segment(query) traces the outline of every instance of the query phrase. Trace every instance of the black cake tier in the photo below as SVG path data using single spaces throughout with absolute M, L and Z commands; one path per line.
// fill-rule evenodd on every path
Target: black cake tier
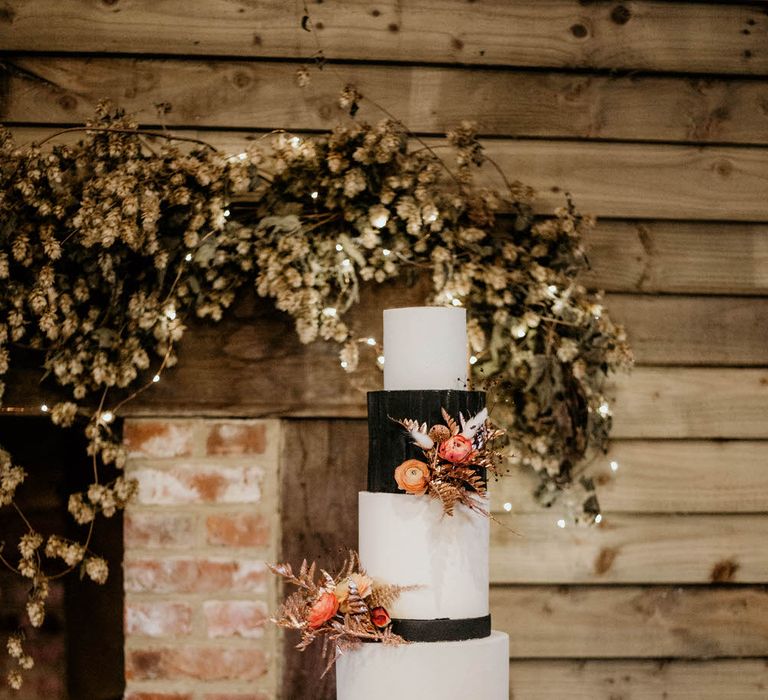
M 445 409 L 454 420 L 458 420 L 459 413 L 468 419 L 485 408 L 485 393 L 480 391 L 448 390 L 399 390 L 395 391 L 377 391 L 368 393 L 369 448 L 368 477 L 368 492 L 403 493 L 397 486 L 394 476 L 396 467 L 409 458 L 423 458 L 423 453 L 397 420 L 408 418 L 427 423 L 428 427 L 438 423 L 444 423 L 440 408 Z M 479 470 L 480 475 L 485 479 L 485 470 Z

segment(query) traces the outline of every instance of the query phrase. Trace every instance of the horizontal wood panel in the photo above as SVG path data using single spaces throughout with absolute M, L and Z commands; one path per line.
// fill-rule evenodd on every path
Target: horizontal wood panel
M 471 115 L 482 134 L 506 136 L 570 137 L 768 144 L 768 82 L 749 80 L 703 80 L 692 78 L 627 77 L 435 67 L 347 65 L 312 73 L 310 86 L 298 89 L 295 78 L 300 63 L 193 60 L 145 60 L 117 58 L 72 58 L 64 56 L 21 56 L 6 59 L 0 121 L 28 123 L 81 123 L 91 116 L 98 102 L 107 97 L 143 122 L 188 127 L 327 129 L 346 114 L 338 107 L 337 98 L 342 85 L 350 82 L 417 133 L 445 132 Z M 357 118 L 376 121 L 385 115 L 365 99 Z M 157 105 L 163 105 L 161 117 Z
M 633 291 L 679 293 L 766 294 L 768 290 L 768 226 L 761 224 L 745 224 L 720 222 L 622 221 L 603 219 L 586 239 L 592 269 L 583 280 L 590 287 L 612 291 Z
M 768 512 L 768 441 L 613 440 L 607 455 L 596 457 L 588 471 L 596 480 L 601 508 L 607 514 L 622 512 L 646 513 L 721 512 Z M 532 494 L 536 481 L 532 473 L 513 470 L 499 481 L 490 483 L 492 509 L 503 512 L 504 503 L 509 503 L 513 513 L 541 513 L 541 506 L 534 501 Z M 618 470 L 615 474 L 610 467 L 612 460 L 618 464 Z
M 506 527 L 494 524 L 491 529 L 491 580 L 495 583 L 535 584 L 540 583 L 704 583 L 723 581 L 743 583 L 760 583 L 768 581 L 768 518 L 763 515 L 658 515 L 618 514 L 606 515 L 600 526 L 559 528 L 555 521 L 563 515 L 565 509 L 555 506 L 552 510 L 531 514 L 497 514 L 496 518 Z M 722 489 L 728 488 L 724 479 Z
M 650 368 L 636 368 L 630 375 L 620 374 L 614 379 L 612 392 L 616 399 L 613 436 L 619 438 L 768 438 L 768 371 L 753 369 L 709 368 Z
M 612 318 L 625 326 L 636 360 L 640 364 L 665 365 L 768 365 L 768 298 L 664 296 L 608 295 L 606 302 Z
M 546 4 L 532 0 L 491 0 L 477 4 L 452 0 L 410 1 L 382 0 L 373 6 L 364 0 L 330 0 L 310 6 L 320 43 L 328 57 L 348 59 L 452 62 L 480 64 L 742 73 L 768 73 L 768 56 L 763 49 L 766 35 L 766 16 L 758 6 L 721 3 L 653 2 L 605 3 L 584 4 L 573 0 L 549 0 Z M 291 57 L 311 56 L 317 49 L 314 36 L 301 30 L 302 3 L 212 0 L 202 3 L 167 0 L 115 4 L 49 0 L 8 0 L 0 23 L 0 43 L 8 50 L 79 51 L 111 52 L 129 48 L 130 52 Z
M 762 148 L 691 147 L 674 145 L 585 142 L 559 142 L 532 140 L 496 140 L 486 142 L 486 151 L 511 178 L 518 178 L 537 190 L 536 208 L 546 213 L 564 204 L 564 192 L 571 192 L 580 210 L 600 216 L 619 218 L 660 218 L 678 220 L 697 220 L 768 221 L 768 161 Z M 186 130 L 179 133 L 203 139 L 227 153 L 237 154 L 256 135 L 242 132 Z M 14 129 L 20 142 L 42 138 L 53 132 L 39 126 Z M 479 175 L 478 184 L 499 188 L 503 186 L 494 169 L 489 166 Z M 427 143 L 438 144 L 442 141 L 429 139 Z
M 711 660 L 701 661 L 637 660 L 595 660 L 575 661 L 549 659 L 545 660 L 513 660 L 510 664 L 510 698 L 517 700 L 628 700 L 734 700 L 764 700 L 768 691 L 768 664 L 765 659 Z
M 528 587 L 506 587 L 492 586 L 491 591 L 491 607 L 494 627 L 510 634 L 510 658 L 592 658 L 663 657 L 694 658 L 695 657 L 768 656 L 768 592 L 764 588 L 591 586 L 577 587 L 532 586 Z
M 381 387 L 381 375 L 372 365 L 372 356 L 364 371 L 348 376 L 339 366 L 336 345 L 323 342 L 304 347 L 298 342 L 289 318 L 275 311 L 268 301 L 244 301 L 240 308 L 219 324 L 189 321 L 191 328 L 180 347 L 180 364 L 165 374 L 164 379 L 123 408 L 125 415 L 191 414 L 224 414 L 254 416 L 287 416 L 360 417 L 365 415 L 365 391 Z M 630 374 L 621 374 L 612 379 L 609 394 L 615 399 L 614 436 L 621 438 L 768 438 L 768 370 L 724 368 L 684 368 L 638 367 Z M 38 410 L 42 398 L 53 401 L 49 394 L 37 390 L 40 375 L 29 362 L 11 374 L 4 405 Z M 380 336 L 381 309 L 391 306 L 391 294 L 402 295 L 400 288 L 391 285 L 365 292 L 371 296 L 357 308 L 351 324 L 361 336 Z

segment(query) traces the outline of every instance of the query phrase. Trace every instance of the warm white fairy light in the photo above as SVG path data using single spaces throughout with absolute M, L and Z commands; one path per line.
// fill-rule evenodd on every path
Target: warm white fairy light
M 476 364 L 478 360 L 478 359 L 475 355 L 471 355 L 469 359 L 469 363 L 472 365 Z
M 228 209 L 226 209 L 223 213 L 224 217 L 229 217 L 231 213 L 232 212 Z
M 514 331 L 514 335 L 518 338 L 522 338 L 526 336 L 527 332 L 527 327 L 522 326 L 518 326 Z
M 343 247 L 341 244 L 337 243 L 335 246 L 336 251 L 339 252 L 343 251 Z
M 188 262 L 192 261 L 193 256 L 191 255 L 193 254 L 189 253 L 185 256 L 185 261 Z
M 452 305 L 458 307 L 462 305 L 462 303 L 460 299 L 454 298 L 451 301 Z
M 158 374 L 154 375 L 152 380 L 155 384 L 156 383 L 160 381 L 160 376 L 161 375 Z
M 379 355 L 377 358 L 377 362 L 382 365 L 385 363 L 385 359 L 384 355 Z
M 391 253 L 392 252 L 388 249 L 383 249 L 382 252 L 383 256 L 388 257 Z
M 238 153 L 238 159 L 242 161 L 247 159 L 247 153 L 243 152 L 242 151 L 239 155 Z
M 611 469 L 614 473 L 618 471 L 619 467 L 619 465 L 617 461 L 611 461 L 610 463 L 610 467 Z
M 315 200 L 319 197 L 319 192 L 317 191 L 313 191 L 310 196 L 311 196 L 312 199 Z
M 100 418 L 103 423 L 111 423 L 114 419 L 114 414 L 110 411 L 106 411 L 102 413 L 101 414 Z
M 346 258 L 342 260 L 341 264 L 343 268 L 347 269 L 351 267 L 351 262 L 349 258 Z
M 602 521 L 602 516 L 601 514 L 597 514 L 595 517 L 594 521 L 596 524 L 600 524 Z
M 556 521 L 558 522 L 556 523 L 559 528 L 564 529 L 566 526 L 566 521 L 562 518 Z
M 388 212 L 379 213 L 371 219 L 371 224 L 375 227 L 380 229 L 384 227 L 387 223 L 389 219 L 389 215 Z
M 41 412 L 46 413 L 49 411 L 49 408 L 46 403 L 42 404 L 40 408 Z
M 599 414 L 603 417 L 606 417 L 610 415 L 610 407 L 608 403 L 606 402 L 602 402 L 598 409 Z
M 301 139 L 297 136 L 293 136 L 293 137 L 289 139 L 289 141 L 290 145 L 294 148 L 298 148 L 301 144 L 302 143 Z
M 503 507 L 506 512 L 511 512 L 512 510 L 512 503 L 508 502 L 503 503 Z
M 548 289 L 549 293 L 554 295 L 555 294 L 557 293 L 558 289 L 555 285 L 549 285 L 547 289 Z
M 343 369 L 346 369 L 348 366 L 348 362 L 346 361 L 342 361 L 341 360 L 340 365 Z
M 327 307 L 323 309 L 323 314 L 330 317 L 335 317 L 337 314 L 337 309 L 333 307 Z
M 171 307 L 169 307 L 165 312 L 166 317 L 170 320 L 175 320 L 176 318 L 176 313 L 175 308 Z
M 376 345 L 376 341 L 375 338 L 371 337 L 369 337 L 368 339 L 367 337 L 366 343 L 371 346 L 375 346 Z
M 432 212 L 426 217 L 425 218 L 425 222 L 428 223 L 432 223 L 436 221 L 438 217 L 438 213 L 436 212 Z

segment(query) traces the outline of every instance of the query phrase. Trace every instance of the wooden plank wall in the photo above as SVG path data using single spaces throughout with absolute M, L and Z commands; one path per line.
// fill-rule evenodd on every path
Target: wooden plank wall
M 606 521 L 592 530 L 555 528 L 556 514 L 537 509 L 528 497 L 529 481 L 520 474 L 502 482 L 493 495 L 496 514 L 523 536 L 492 529 L 492 599 L 495 624 L 511 636 L 511 696 L 518 700 L 758 699 L 768 696 L 768 253 L 768 13 L 766 3 L 538 0 L 316 0 L 309 5 L 326 57 L 339 59 L 302 92 L 293 83 L 294 70 L 317 49 L 313 36 L 299 29 L 303 2 L 247 0 L 4 0 L 0 5 L 0 118 L 26 139 L 83 120 L 101 97 L 110 96 L 147 123 L 195 133 L 233 150 L 266 129 L 324 130 L 341 116 L 334 99 L 341 82 L 350 81 L 428 138 L 464 119 L 476 119 L 492 153 L 514 176 L 540 189 L 540 207 L 556 206 L 569 189 L 581 206 L 602 219 L 591 239 L 591 284 L 608 290 L 611 311 L 627 325 L 639 363 L 633 374 L 615 381 L 616 420 L 612 453 L 592 466 L 601 486 Z M 284 490 L 286 554 L 331 552 L 343 541 L 354 541 L 354 494 L 366 464 L 362 389 L 376 381 L 370 375 L 349 383 L 329 346 L 297 347 L 286 319 L 250 299 L 221 327 L 194 324 L 173 381 L 163 383 L 130 408 L 135 413 L 207 413 L 290 416 Z M 286 699 L 328 697 L 330 683 L 309 690 L 307 670 L 287 665 Z M 40 401 L 28 369 L 9 396 L 10 404 L 33 409 Z M 391 299 L 392 289 L 368 296 L 360 325 Z M 326 487 L 329 478 L 346 480 L 343 493 Z M 339 516 L 340 526 L 317 522 L 323 513 Z M 379 119 L 377 109 L 364 105 L 360 118 Z M 305 517 L 309 493 L 315 518 Z M 621 465 L 612 479 L 609 460 Z

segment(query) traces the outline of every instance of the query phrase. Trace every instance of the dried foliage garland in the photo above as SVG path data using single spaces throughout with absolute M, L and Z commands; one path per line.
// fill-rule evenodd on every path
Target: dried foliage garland
M 247 284 L 293 317 L 301 343 L 322 339 L 339 342 L 341 366 L 353 372 L 360 360 L 360 343 L 345 322 L 345 314 L 356 301 L 361 283 L 396 279 L 407 270 L 426 270 L 433 284 L 428 303 L 466 305 L 476 378 L 494 386 L 494 419 L 506 428 L 511 464 L 531 467 L 540 475 L 542 500 L 573 486 L 588 452 L 605 448 L 611 418 L 601 385 L 608 374 L 632 361 L 623 331 L 604 312 L 601 295 L 587 291 L 578 280 L 588 263 L 581 239 L 594 222 L 578 213 L 568 199 L 552 217 L 536 218 L 531 210 L 532 190 L 514 182 L 499 193 L 475 186 L 474 177 L 487 160 L 471 126 L 465 124 L 447 136 L 452 160 L 442 160 L 433 148 L 412 141 L 403 125 L 390 119 L 375 126 L 352 122 L 320 137 L 303 138 L 280 133 L 248 146 L 245 152 L 231 157 L 193 139 L 191 144 L 143 131 L 122 114 L 103 104 L 77 145 L 17 146 L 8 132 L 0 134 L 0 397 L 11 359 L 18 352 L 39 352 L 48 377 L 71 392 L 72 400 L 51 407 L 51 419 L 62 427 L 83 422 L 93 461 L 93 485 L 84 493 L 72 495 L 68 509 L 85 528 L 82 543 L 41 536 L 31 524 L 15 555 L 9 547 L 0 552 L 3 563 L 31 581 L 29 620 L 36 627 L 42 622 L 49 560 L 58 558 L 99 582 L 106 577 L 106 563 L 87 550 L 95 517 L 124 507 L 136 485 L 122 477 L 103 485 L 99 479 L 100 464 L 124 465 L 125 455 L 110 426 L 122 405 L 175 363 L 174 348 L 190 315 L 218 320 Z M 15 492 L 27 475 L 0 451 L 0 505 L 15 507 Z M 16 637 L 11 655 L 19 661 L 9 680 L 16 686 L 28 661 Z M 228 214 L 232 199 L 245 192 L 251 205 L 242 219 Z M 598 511 L 587 480 L 578 501 L 593 515 Z M 353 111 L 360 96 L 348 87 L 340 101 Z
M 398 646 L 406 643 L 404 639 L 392 631 L 392 620 L 387 609 L 402 593 L 420 587 L 395 585 L 379 582 L 369 577 L 360 563 L 358 552 L 350 551 L 346 560 L 335 575 L 318 568 L 314 562 L 310 565 L 304 559 L 298 572 L 294 572 L 289 563 L 269 565 L 270 570 L 297 589 L 286 597 L 272 621 L 280 627 L 300 632 L 300 640 L 295 647 L 302 652 L 317 640 L 322 640 L 321 654 L 326 661 L 325 674 L 343 653 L 359 647 L 366 641 Z

